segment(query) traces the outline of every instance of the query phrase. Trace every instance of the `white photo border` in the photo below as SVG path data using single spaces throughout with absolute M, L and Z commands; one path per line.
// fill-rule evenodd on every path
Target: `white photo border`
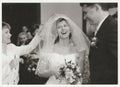
M 117 1 L 118 5 L 118 11 L 120 10 L 120 5 L 119 0 L 0 0 L 0 23 L 1 21 L 0 28 L 1 28 L 0 31 L 0 36 L 1 34 L 0 39 L 0 49 L 1 47 L 0 52 L 0 57 L 1 55 L 0 60 L 0 71 L 2 71 L 1 66 L 2 66 L 1 62 L 2 64 L 1 59 L 2 61 L 2 54 L 1 56 L 2 52 L 2 3 L 60 3 L 58 2 L 63 3 L 75 3 L 90 2 L 111 2 L 116 3 Z M 100 85 L 102 84 L 98 85 L 100 84 L 96 85 L 87 84 L 85 85 L 2 85 L 1 81 L 3 80 L 1 79 L 0 79 L 0 83 L 0 87 L 104 87 L 102 86 L 107 87 L 119 87 L 120 85 L 119 81 L 120 82 L 119 78 L 120 80 L 120 74 L 119 76 L 120 72 L 120 68 L 119 70 L 120 62 L 119 55 L 120 57 L 119 52 L 120 48 L 119 47 L 119 36 L 120 38 L 119 34 L 120 35 L 119 31 L 120 33 L 120 29 L 119 25 L 120 27 L 119 20 L 120 22 L 119 18 L 120 20 L 119 15 L 120 12 L 118 12 L 118 81 L 118 85 Z M 2 73 L 0 73 L 0 78 L 1 78 L 2 78 Z

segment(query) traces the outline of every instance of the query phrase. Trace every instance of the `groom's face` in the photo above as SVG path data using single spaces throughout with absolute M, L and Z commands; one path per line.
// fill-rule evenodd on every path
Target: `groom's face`
M 97 17 L 98 13 L 95 6 L 93 5 L 94 6 L 90 6 L 84 5 L 82 8 L 84 15 L 84 19 L 85 19 L 91 24 L 96 24 L 97 23 L 98 15 Z

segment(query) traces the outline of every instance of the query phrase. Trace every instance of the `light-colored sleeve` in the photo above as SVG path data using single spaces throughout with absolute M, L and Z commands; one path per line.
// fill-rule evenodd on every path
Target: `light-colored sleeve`
M 13 69 L 12 71 L 9 66 L 10 65 L 7 65 L 3 67 L 2 70 L 2 84 L 17 84 L 19 80 L 20 79 L 16 77 L 20 76 L 18 74 L 18 70 Z
M 11 69 L 9 63 L 10 65 L 11 59 L 10 58 L 12 57 L 7 56 L 9 57 L 4 56 L 6 57 L 3 56 L 2 63 L 2 84 L 15 84 L 16 83 L 17 85 L 18 81 L 18 78 L 17 80 L 18 74 L 18 70 L 16 69 Z M 12 43 L 11 46 L 13 46 Z M 8 58 L 9 58 L 9 59 L 8 60 Z
M 18 46 L 20 47 L 16 46 L 15 48 L 16 52 L 19 56 L 22 55 L 27 54 L 34 50 L 40 42 L 41 39 L 39 35 L 37 33 L 35 36 L 29 44 L 24 46 Z
M 9 65 L 4 65 L 4 67 L 2 67 L 2 81 L 3 85 L 4 83 L 8 83 L 9 81 L 8 77 L 11 72 Z

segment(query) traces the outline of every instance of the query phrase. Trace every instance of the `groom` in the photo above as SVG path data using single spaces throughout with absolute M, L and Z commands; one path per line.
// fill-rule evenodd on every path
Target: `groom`
M 90 76 L 92 85 L 93 84 L 117 84 L 118 82 L 117 83 L 118 78 L 117 73 L 118 75 L 117 66 L 118 62 L 117 55 L 117 21 L 109 15 L 108 10 L 108 3 L 83 3 L 79 4 L 81 5 L 84 15 L 84 17 L 88 20 L 90 24 L 94 24 L 97 25 L 97 28 L 94 35 L 94 38 L 92 39 L 90 53 L 89 57 L 90 65 L 90 70 L 91 76 Z

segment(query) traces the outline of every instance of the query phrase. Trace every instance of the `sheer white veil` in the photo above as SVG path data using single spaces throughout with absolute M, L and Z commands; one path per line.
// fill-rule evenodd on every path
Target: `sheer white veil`
M 73 43 L 77 50 L 77 51 L 84 50 L 82 49 L 86 50 L 86 53 L 88 56 L 89 52 L 90 42 L 86 35 L 85 35 L 80 27 L 68 17 L 66 15 L 60 14 L 56 14 L 58 15 L 55 15 L 50 18 L 49 19 L 44 25 L 44 28 L 42 32 L 42 36 L 44 40 L 44 42 L 43 46 L 41 50 L 41 52 L 53 52 L 53 48 L 55 44 L 55 41 L 58 35 L 57 33 L 56 26 L 56 21 L 60 18 L 64 18 L 68 23 L 70 27 L 71 31 L 71 39 Z

